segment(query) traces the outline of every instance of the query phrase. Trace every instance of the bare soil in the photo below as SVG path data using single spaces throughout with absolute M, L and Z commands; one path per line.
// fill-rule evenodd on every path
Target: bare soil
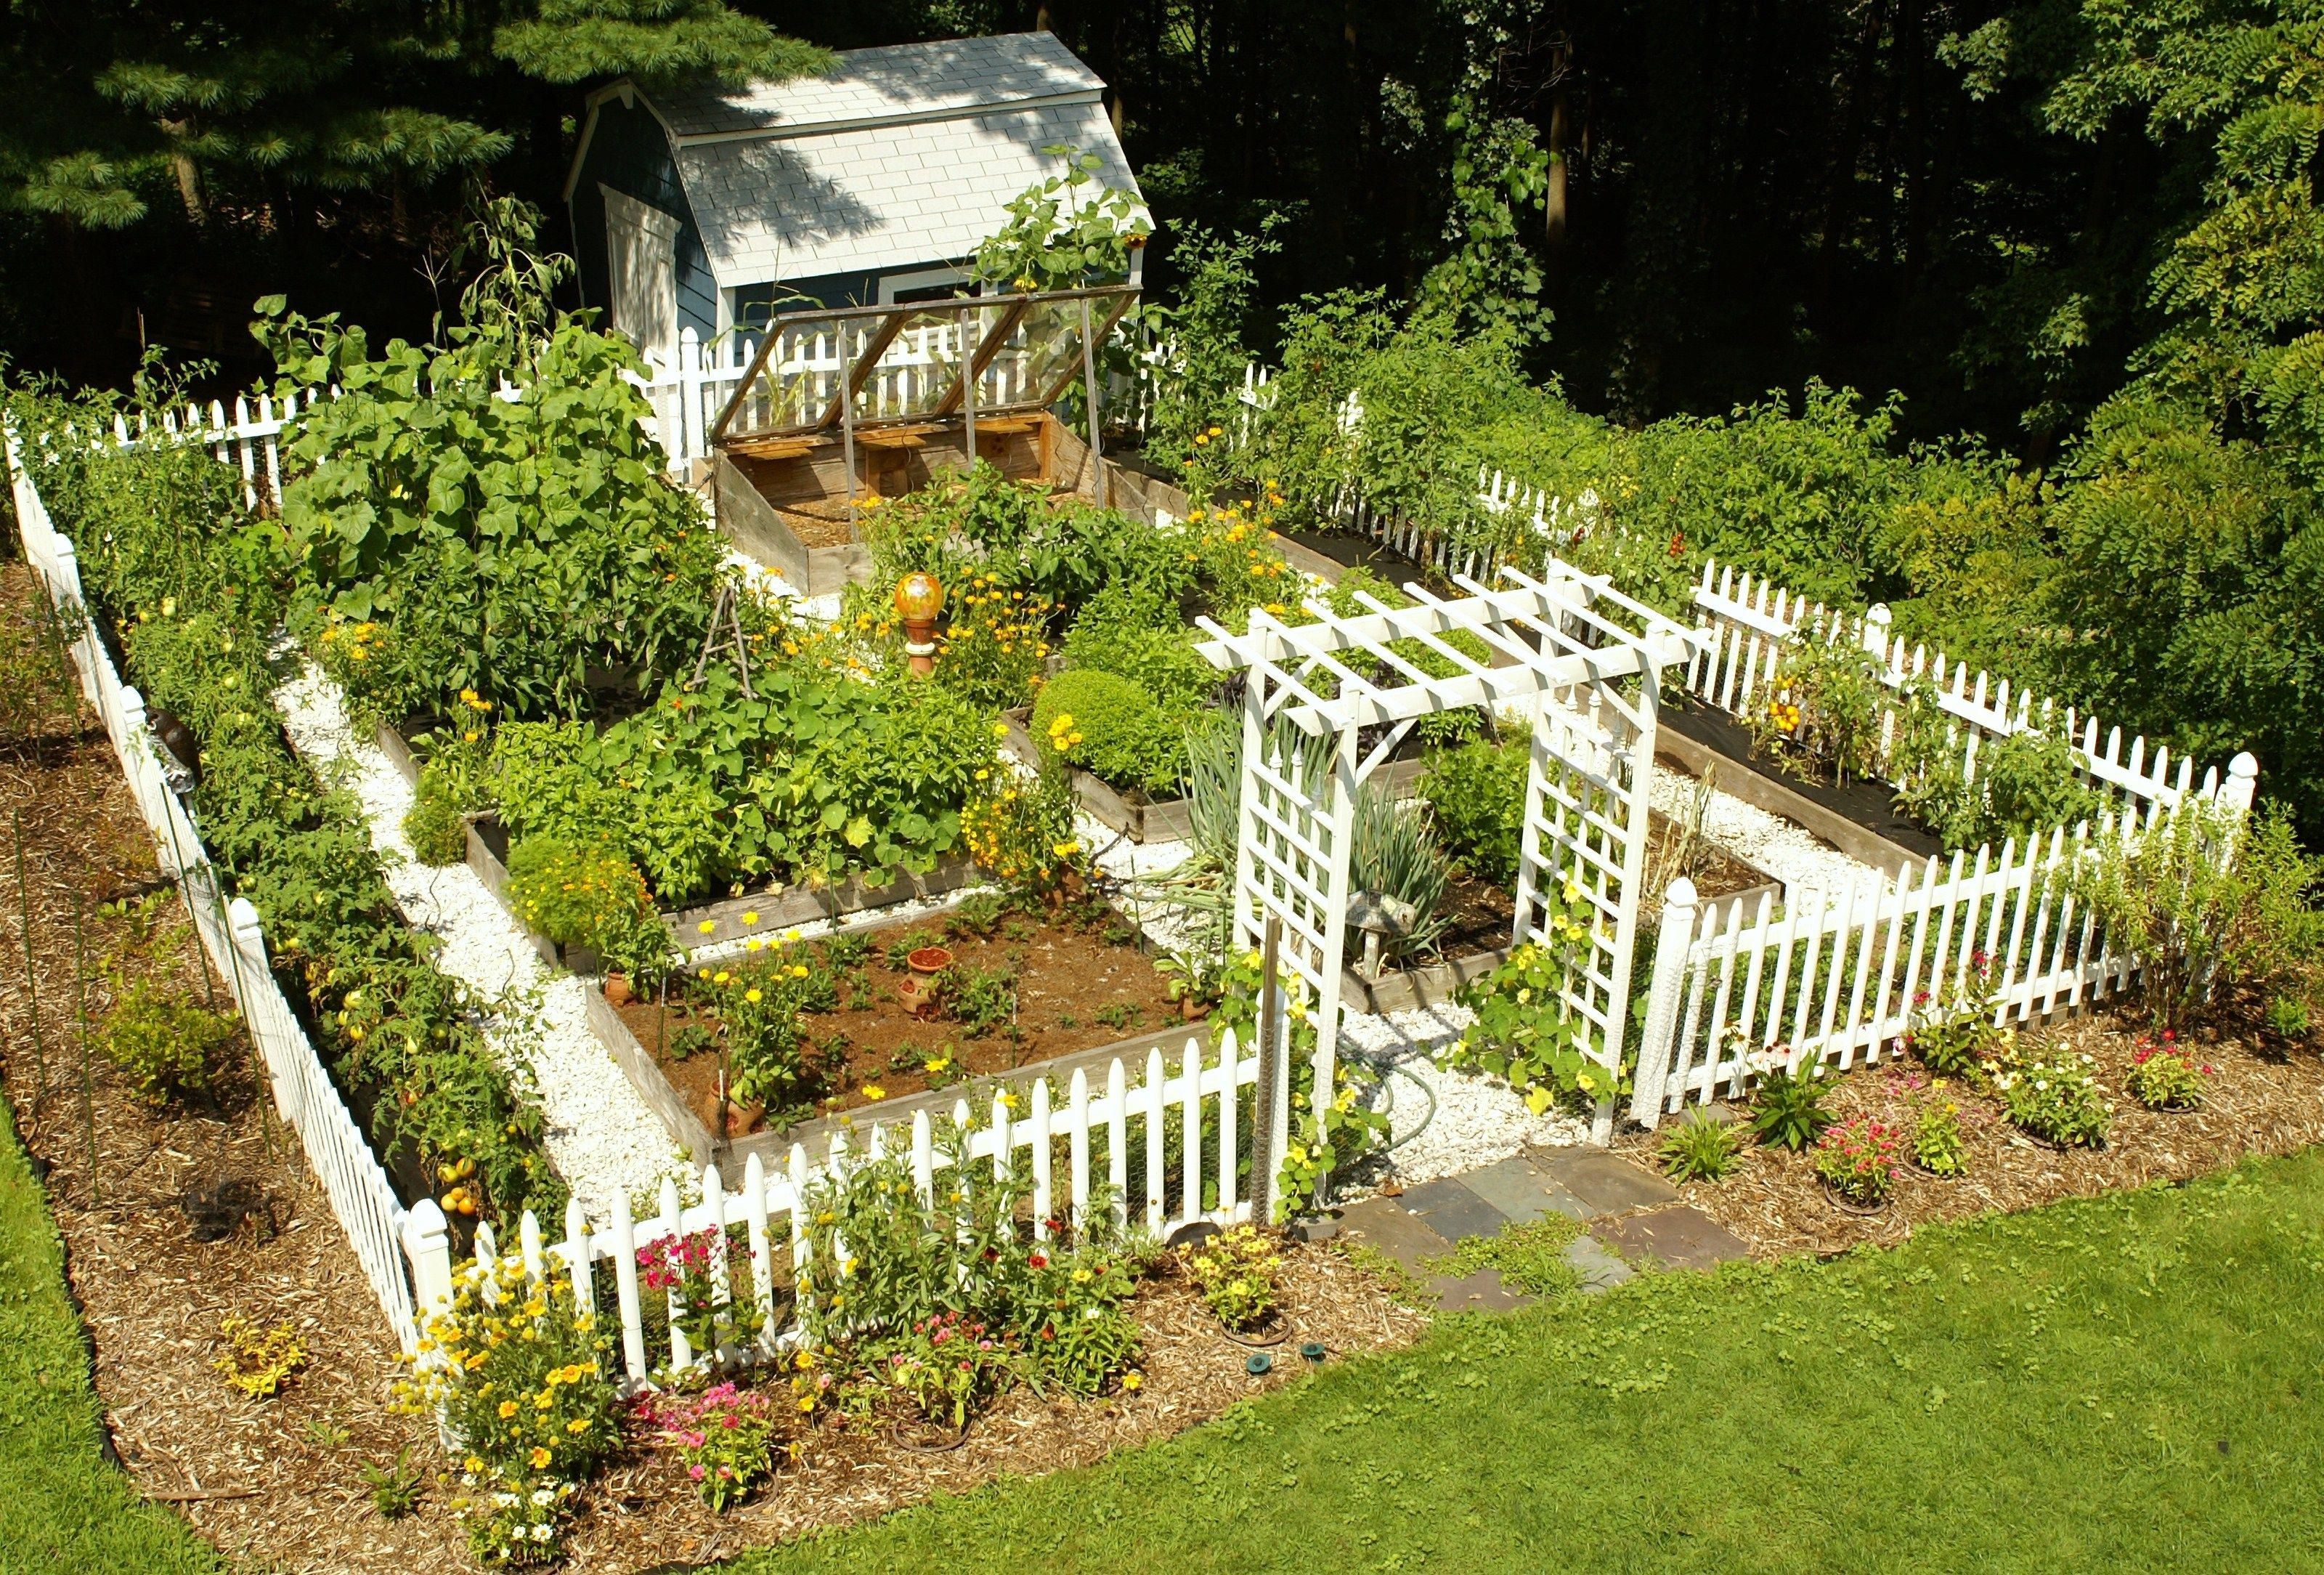
M 1108 908 L 1083 919 L 1011 913 L 981 935 L 954 913 L 942 922 L 908 922 L 865 931 L 872 951 L 860 968 L 842 971 L 840 1010 L 800 1015 L 808 1066 L 817 1080 L 806 1092 L 813 1108 L 793 1107 L 799 1116 L 855 1108 L 887 1098 L 946 1086 L 1083 1050 L 1100 1048 L 1183 1020 L 1149 958 L 1133 945 L 1134 931 Z M 681 979 L 668 1002 L 632 1000 L 616 1010 L 690 1107 L 715 1113 L 724 1032 L 705 995 L 692 997 Z M 890 965 L 889 950 L 905 939 L 948 950 L 957 970 L 1004 973 L 1014 980 L 1014 1018 L 977 1031 L 944 1005 L 927 1018 L 914 1017 L 904 1000 L 909 968 Z M 670 1052 L 689 1027 L 711 1033 L 715 1045 L 678 1058 Z
M 1942 1181 L 1907 1168 L 1885 1209 L 1866 1217 L 1845 1212 L 1813 1175 L 1808 1156 L 1754 1146 L 1724 1182 L 1685 1184 L 1687 1200 L 1743 1237 L 1756 1255 L 1831 1255 L 1860 1246 L 1895 1246 L 1923 1224 L 2192 1178 L 2255 1154 L 2281 1154 L 2324 1139 L 2324 1080 L 2314 1044 L 2292 1046 L 2249 1033 L 2199 1032 L 2189 1045 L 2217 1069 L 2205 1106 L 2187 1112 L 2151 1112 L 2128 1094 L 2125 1079 L 2144 1025 L 2144 1015 L 2128 1005 L 2032 1030 L 2026 1043 L 2095 1059 L 2097 1079 L 2115 1106 L 2111 1130 L 2105 1148 L 2057 1150 L 2035 1142 L 2006 1121 L 1997 1101 L 1952 1079 L 1938 1091 L 1959 1103 L 1968 1142 L 1965 1175 Z M 1867 1115 L 1910 1127 L 1916 1104 L 1932 1096 L 1926 1070 L 1906 1058 L 1844 1075 L 1825 1107 L 1842 1119 Z M 1654 1135 L 1637 1132 L 1617 1143 L 1652 1167 Z

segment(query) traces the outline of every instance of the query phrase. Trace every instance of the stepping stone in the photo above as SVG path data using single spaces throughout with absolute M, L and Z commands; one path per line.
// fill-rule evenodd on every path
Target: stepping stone
M 1632 1263 L 1676 1269 L 1709 1268 L 1723 1262 L 1748 1257 L 1748 1248 L 1741 1239 L 1692 1206 L 1678 1206 L 1637 1213 L 1597 1226 L 1592 1234 Z
M 1563 1186 L 1549 1179 L 1533 1161 L 1521 1153 L 1478 1170 L 1462 1172 L 1457 1179 L 1463 1186 L 1517 1224 L 1530 1224 L 1554 1213 L 1581 1221 L 1591 1218 L 1593 1211 Z
M 1380 1251 L 1424 1282 L 1435 1276 L 1423 1261 L 1450 1253 L 1452 1243 L 1407 1210 L 1397 1200 L 1376 1196 L 1360 1200 L 1342 1209 L 1340 1219 L 1342 1237 Z
M 1568 1246 L 1563 1256 L 1581 1276 L 1581 1288 L 1584 1293 L 1598 1293 L 1634 1277 L 1636 1271 L 1591 1237 L 1585 1235 Z
M 1533 1160 L 1549 1178 L 1589 1208 L 1591 1216 L 1616 1214 L 1677 1201 L 1681 1195 L 1669 1182 L 1600 1148 L 1578 1147 L 1534 1151 Z
M 1425 1287 L 1448 1311 L 1504 1311 L 1533 1304 L 1535 1298 L 1507 1285 L 1497 1270 L 1487 1268 L 1457 1279 L 1440 1275 L 1427 1280 Z
M 1465 1185 L 1461 1179 L 1441 1178 L 1409 1188 L 1397 1201 L 1449 1242 L 1465 1237 L 1498 1236 L 1508 1220 L 1508 1215 Z

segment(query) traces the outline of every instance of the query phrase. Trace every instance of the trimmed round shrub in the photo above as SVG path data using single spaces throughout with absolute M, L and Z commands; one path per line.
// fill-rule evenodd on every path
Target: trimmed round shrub
M 509 856 L 506 894 L 511 908 L 526 925 L 559 945 L 584 945 L 604 951 L 641 912 L 651 913 L 651 903 L 641 876 L 622 853 L 604 845 L 576 842 L 554 836 L 534 836 L 516 844 Z
M 1111 672 L 1074 668 L 1056 676 L 1044 687 L 1032 711 L 1034 737 L 1070 763 L 1083 767 L 1117 786 L 1136 786 L 1158 794 L 1175 790 L 1184 766 L 1184 722 L 1157 705 L 1148 690 L 1136 681 Z

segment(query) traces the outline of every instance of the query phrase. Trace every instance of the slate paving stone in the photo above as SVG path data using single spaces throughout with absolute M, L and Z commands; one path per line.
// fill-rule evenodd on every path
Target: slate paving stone
M 1572 1193 L 1549 1177 L 1530 1159 L 1521 1153 L 1474 1171 L 1461 1172 L 1458 1181 L 1516 1223 L 1527 1225 L 1554 1212 L 1580 1221 L 1591 1218 L 1592 1210 Z
M 1586 1294 L 1599 1292 L 1634 1277 L 1636 1271 L 1591 1237 L 1585 1235 L 1568 1246 L 1563 1255 L 1581 1276 L 1582 1289 Z
M 1449 1242 L 1470 1237 L 1498 1237 L 1509 1217 L 1465 1184 L 1466 1177 L 1436 1179 L 1407 1189 L 1399 1200 L 1407 1210 L 1423 1220 Z
M 1637 1213 L 1595 1226 L 1593 1235 L 1634 1264 L 1651 1263 L 1656 1266 L 1675 1269 L 1706 1268 L 1749 1255 L 1745 1242 L 1693 1207 L 1677 1205 Z
M 1423 1266 L 1423 1260 L 1450 1253 L 1452 1244 L 1425 1221 L 1409 1213 L 1397 1200 L 1377 1196 L 1361 1200 L 1342 1209 L 1339 1220 L 1343 1237 L 1382 1252 L 1424 1281 L 1433 1273 Z
M 1681 1194 L 1665 1181 L 1604 1150 L 1579 1147 L 1535 1151 L 1534 1159 L 1546 1175 L 1591 1209 L 1594 1216 L 1616 1214 L 1678 1201 Z
M 1507 1311 L 1532 1304 L 1534 1298 L 1506 1284 L 1497 1270 L 1487 1268 L 1460 1278 L 1438 1276 L 1430 1279 L 1425 1283 L 1446 1311 Z

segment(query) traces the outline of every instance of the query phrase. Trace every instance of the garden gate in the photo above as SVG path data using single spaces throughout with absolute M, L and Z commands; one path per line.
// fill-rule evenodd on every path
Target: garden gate
M 1311 600 L 1314 622 L 1294 626 L 1259 608 L 1239 636 L 1205 619 L 1203 654 L 1220 669 L 1246 674 L 1238 860 L 1234 885 L 1234 947 L 1257 951 L 1269 918 L 1280 922 L 1287 1010 L 1314 1026 L 1313 1102 L 1318 1121 L 1332 1098 L 1350 899 L 1350 866 L 1358 792 L 1425 716 L 1480 706 L 1530 715 L 1531 752 L 1512 942 L 1520 944 L 1547 923 L 1554 891 L 1590 915 L 1590 957 L 1565 984 L 1565 1005 L 1585 1021 L 1600 1060 L 1619 1068 L 1647 828 L 1658 689 L 1665 666 L 1692 660 L 1699 636 L 1554 558 L 1537 579 L 1508 569 L 1499 588 L 1460 577 L 1466 597 L 1449 600 L 1407 585 L 1414 605 L 1396 608 L 1359 591 L 1363 613 L 1346 616 Z M 1278 1089 L 1267 1153 L 1283 1153 L 1291 1100 Z M 1597 1137 L 1610 1135 L 1611 1103 L 1598 1110 Z

